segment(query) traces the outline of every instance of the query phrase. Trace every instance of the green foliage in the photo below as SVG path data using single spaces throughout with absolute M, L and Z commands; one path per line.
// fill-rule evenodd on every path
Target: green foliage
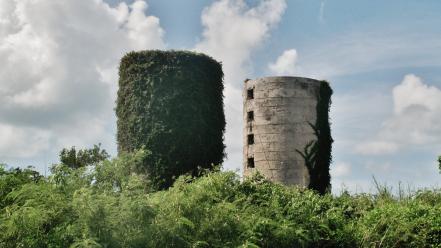
M 219 164 L 223 161 L 224 153 L 223 135 L 225 128 L 225 119 L 223 109 L 223 75 L 221 64 L 206 55 L 191 52 L 179 51 L 144 51 L 129 53 L 121 59 L 119 74 L 120 78 L 116 111 L 117 119 L 117 139 L 119 152 L 130 152 L 144 147 L 152 152 L 145 160 L 144 169 L 149 175 L 155 186 L 159 188 L 168 188 L 178 176 L 188 173 L 195 175 L 199 168 L 211 168 L 213 164 Z
M 147 177 L 136 172 L 150 152 L 139 150 L 132 154 L 123 154 L 115 159 L 102 161 L 88 168 L 80 167 L 75 169 L 63 164 L 55 165 L 50 178 L 43 178 L 27 170 L 6 170 L 0 166 L 0 188 L 2 204 L 0 212 L 0 247 L 197 247 L 417 247 L 441 247 L 441 190 L 422 190 L 395 198 L 388 188 L 377 184 L 378 193 L 351 195 L 345 192 L 338 196 L 327 194 L 322 195 L 312 190 L 273 183 L 258 174 L 241 181 L 234 172 L 202 171 L 200 177 L 196 178 L 189 175 L 179 177 L 169 189 L 156 192 Z
M 72 147 L 69 149 L 64 148 L 60 153 L 59 157 L 61 162 L 70 168 L 74 169 L 87 166 L 94 165 L 104 160 L 109 158 L 109 154 L 104 150 L 100 148 L 101 144 L 97 145 L 93 145 L 95 146 L 91 149 L 84 149 L 76 151 L 76 147 Z
M 332 159 L 332 146 L 333 140 L 331 134 L 329 119 L 329 114 L 331 102 L 331 96 L 333 92 L 327 81 L 322 81 L 318 95 L 318 101 L 316 109 L 317 113 L 317 119 L 315 124 L 308 123 L 314 131 L 314 133 L 317 139 L 310 142 L 305 146 L 303 151 L 296 150 L 303 158 L 309 173 L 309 183 L 308 188 L 315 190 L 321 194 L 329 193 L 331 189 L 330 179 L 330 166 Z
M 44 181 L 36 183 L 30 183 L 23 186 L 18 190 L 13 190 L 6 198 L 11 202 L 10 205 L 4 208 L 2 214 L 0 224 L 0 229 L 5 231 L 0 233 L 0 247 L 65 247 L 67 243 L 72 241 L 72 235 L 67 230 L 72 214 L 65 194 L 58 192 L 54 186 Z
M 40 181 L 43 177 L 36 171 L 32 167 L 28 167 L 24 169 L 17 168 L 8 170 L 5 169 L 5 166 L 0 164 L 0 210 L 4 207 L 9 204 L 8 199 L 5 197 L 14 190 L 18 190 L 24 185 L 32 182 L 36 182 Z
M 46 180 L 27 180 L 25 184 L 10 190 L 4 198 L 7 205 L 2 207 L 0 214 L 0 230 L 5 230 L 0 233 L 0 247 L 152 247 L 151 242 L 155 228 L 150 226 L 153 221 L 154 211 L 148 201 L 149 191 L 147 179 L 143 176 L 131 173 L 143 160 L 147 153 L 143 151 L 138 151 L 132 154 L 125 154 L 116 159 L 103 161 L 90 168 L 80 167 L 75 169 L 63 164 L 55 165 L 52 169 L 52 175 Z M 10 188 L 6 182 L 12 181 L 9 177 L 14 176 L 19 182 L 23 177 L 23 173 L 9 172 L 8 177 L 4 176 L 5 172 L 3 169 L 0 184 L 2 193 Z
M 359 220 L 357 227 L 357 237 L 361 246 L 368 247 L 441 247 L 441 215 L 440 217 L 441 204 L 433 205 L 419 199 L 417 194 L 417 199 L 409 202 L 399 202 L 393 201 L 380 203 Z
M 441 174 L 441 156 L 439 156 L 438 159 L 438 165 L 439 171 Z

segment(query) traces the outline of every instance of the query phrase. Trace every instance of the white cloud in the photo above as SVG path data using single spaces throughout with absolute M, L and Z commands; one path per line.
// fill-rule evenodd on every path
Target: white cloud
M 135 49 L 145 49 L 145 47 L 164 48 L 163 37 L 164 32 L 160 26 L 158 17 L 152 16 L 146 16 L 145 12 L 147 9 L 147 3 L 143 1 L 137 1 L 132 4 L 131 10 L 132 9 L 131 13 L 128 16 L 126 25 L 128 32 L 129 37 Z M 127 13 L 125 6 L 124 13 Z
M 324 40 L 320 39 L 311 42 L 302 49 L 302 58 L 297 65 L 297 73 L 308 77 L 324 79 L 331 78 L 337 76 L 353 74 L 372 71 L 408 67 L 441 66 L 441 45 L 440 41 L 441 37 L 440 33 L 426 33 L 423 31 L 417 34 L 410 32 L 404 26 L 401 29 L 385 27 L 379 30 L 376 25 L 374 30 L 361 27 L 359 31 L 354 31 L 346 33 L 339 33 Z
M 344 162 L 338 162 L 334 164 L 332 164 L 330 170 L 331 178 L 338 177 L 343 177 L 347 176 L 351 174 L 351 170 L 352 166 L 348 163 Z
M 389 162 L 379 162 L 367 161 L 364 166 L 373 176 L 377 175 L 377 176 L 382 174 L 383 173 L 387 174 L 392 172 L 393 171 L 397 172 L 400 171 L 401 173 L 402 175 L 402 172 L 399 167 L 395 166 L 395 167 Z
M 44 150 L 49 148 L 50 144 L 51 134 L 49 131 L 36 128 L 19 128 L 9 125 L 0 124 L 0 135 L 1 139 L 0 146 L 0 158 L 9 158 L 13 157 L 28 158 L 36 155 Z
M 401 114 L 413 106 L 421 106 L 431 111 L 436 111 L 441 109 L 441 90 L 434 86 L 429 86 L 423 83 L 420 78 L 412 74 L 407 74 L 404 78 L 400 85 L 396 86 L 393 90 L 394 108 L 395 114 Z
M 201 41 L 195 46 L 195 50 L 205 53 L 222 62 L 225 78 L 225 108 L 227 123 L 227 129 L 225 137 L 227 148 L 228 160 L 225 164 L 228 169 L 238 168 L 242 163 L 242 89 L 243 81 L 250 75 L 252 70 L 250 58 L 253 51 L 261 46 L 269 34 L 271 30 L 280 20 L 286 7 L 286 0 L 268 0 L 260 1 L 256 6 L 252 7 L 248 6 L 244 0 L 221 0 L 215 2 L 208 7 L 204 9 L 201 19 L 204 28 Z
M 411 146 L 425 146 L 438 144 L 441 140 L 441 90 L 436 87 L 424 84 L 420 78 L 412 74 L 405 76 L 402 82 L 393 89 L 393 94 L 394 112 L 389 118 L 385 120 L 381 128 L 373 139 L 363 142 L 356 147 L 356 151 L 361 154 L 368 155 L 392 154 L 401 149 Z
M 255 7 L 249 7 L 244 0 L 221 0 L 215 2 L 204 10 L 201 18 L 204 28 L 201 41 L 196 45 L 195 50 L 207 53 L 217 59 L 222 61 L 226 77 L 228 81 L 237 87 L 241 84 L 249 72 L 250 61 L 249 61 L 252 51 L 262 45 L 263 40 L 268 37 L 270 29 L 279 22 L 286 7 L 285 0 L 268 0 L 262 1 Z
M 114 131 L 108 123 L 115 122 L 113 110 L 117 81 L 117 69 L 120 59 L 126 52 L 136 49 L 160 49 L 165 47 L 163 40 L 164 32 L 159 23 L 159 19 L 145 14 L 148 6 L 145 1 L 136 1 L 130 6 L 123 2 L 116 7 L 111 7 L 101 0 L 67 0 L 63 1 L 47 0 L 0 0 L 0 86 L 0 151 L 1 157 L 15 157 L 19 159 L 24 156 L 30 156 L 44 152 L 56 153 L 59 148 L 65 146 L 91 144 L 101 142 L 107 147 L 114 148 Z M 11 139 L 5 139 L 11 133 L 18 134 L 10 147 Z M 14 152 L 11 147 L 18 151 L 30 149 L 28 154 Z
M 371 141 L 362 143 L 356 146 L 355 149 L 358 154 L 367 155 L 379 155 L 395 153 L 399 149 L 398 144 L 391 142 L 379 140 L 380 141 Z
M 284 76 L 290 76 L 294 74 L 298 56 L 296 50 L 294 49 L 288 49 L 290 50 L 285 50 L 277 59 L 275 63 L 271 63 L 267 66 L 270 70 L 270 71 L 277 75 Z
M 323 23 L 324 21 L 324 17 L 326 2 L 326 0 L 322 0 L 320 4 L 319 14 L 318 19 L 320 23 Z

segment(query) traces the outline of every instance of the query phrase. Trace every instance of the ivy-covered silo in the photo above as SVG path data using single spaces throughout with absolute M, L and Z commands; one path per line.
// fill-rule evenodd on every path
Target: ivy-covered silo
M 209 168 L 223 162 L 225 146 L 223 142 L 225 126 L 225 119 L 223 105 L 223 74 L 221 64 L 210 57 L 203 54 L 185 51 L 155 51 L 130 52 L 122 58 L 119 70 L 119 86 L 116 109 L 117 121 L 117 133 L 118 153 L 130 152 L 143 147 L 151 152 L 144 162 L 144 168 L 155 185 L 159 188 L 169 187 L 178 176 L 186 173 L 197 174 L 201 168 Z

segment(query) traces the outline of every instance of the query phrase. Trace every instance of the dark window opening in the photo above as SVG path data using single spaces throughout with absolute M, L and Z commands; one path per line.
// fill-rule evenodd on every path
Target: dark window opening
M 249 111 L 248 113 L 247 111 L 247 120 L 249 121 L 253 121 L 254 119 L 254 112 L 253 111 Z
M 249 159 L 248 157 L 247 166 L 249 168 L 255 168 L 254 159 L 255 158 L 251 157 Z
M 250 134 L 246 137 L 248 137 L 248 145 L 250 145 L 254 144 L 254 135 L 252 134 Z
M 254 90 L 252 89 L 248 89 L 247 92 L 247 99 L 254 99 Z

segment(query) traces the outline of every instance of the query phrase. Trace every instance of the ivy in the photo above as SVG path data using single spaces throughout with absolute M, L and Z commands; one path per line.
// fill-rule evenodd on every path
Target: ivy
M 438 159 L 438 165 L 439 171 L 441 174 L 441 156 L 439 156 Z
M 223 163 L 224 151 L 223 137 L 225 128 L 225 119 L 223 107 L 223 74 L 221 64 L 210 57 L 203 54 L 184 51 L 155 51 L 130 52 L 122 58 L 119 73 L 119 86 L 116 111 L 117 119 L 117 140 L 119 153 L 130 152 L 143 147 L 152 152 L 145 160 L 143 169 L 158 188 L 168 188 L 178 176 L 188 173 L 196 175 L 199 167 L 205 169 L 212 168 L 213 164 Z
M 332 159 L 332 146 L 333 140 L 331 134 L 329 119 L 329 113 L 331 101 L 332 90 L 327 81 L 321 81 L 318 97 L 318 102 L 316 107 L 317 117 L 315 125 L 310 123 L 309 124 L 314 131 L 316 139 L 311 141 L 304 147 L 303 151 L 296 150 L 303 158 L 305 162 L 305 166 L 307 167 L 310 179 L 308 188 L 318 191 L 321 195 L 331 191 L 330 174 L 329 172 Z

